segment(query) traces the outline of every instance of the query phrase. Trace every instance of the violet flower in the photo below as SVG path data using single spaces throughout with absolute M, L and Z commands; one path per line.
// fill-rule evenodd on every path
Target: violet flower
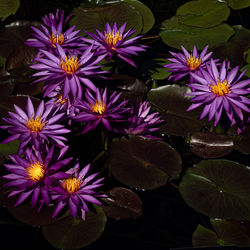
M 66 178 L 70 175 L 60 171 L 61 168 L 68 165 L 72 158 L 61 159 L 67 151 L 68 147 L 65 147 L 56 152 L 53 145 L 48 152 L 40 152 L 36 150 L 29 148 L 25 150 L 23 159 L 17 155 L 9 155 L 9 157 L 12 162 L 13 163 L 3 164 L 10 173 L 2 177 L 10 181 L 4 184 L 14 190 L 9 193 L 9 197 L 16 195 L 20 195 L 19 196 L 14 206 L 18 206 L 30 197 L 31 197 L 31 205 L 33 208 L 36 204 L 40 210 L 43 204 L 49 205 L 51 200 L 51 196 L 49 192 L 50 186 L 57 180 Z
M 111 132 L 111 124 L 123 121 L 125 118 L 123 114 L 129 110 L 125 106 L 128 101 L 119 101 L 121 93 L 113 92 L 109 97 L 107 93 L 107 89 L 101 90 L 97 89 L 96 93 L 93 96 L 90 91 L 86 90 L 85 100 L 76 100 L 74 107 L 79 109 L 79 113 L 72 117 L 75 121 L 80 122 L 84 122 L 86 125 L 82 132 L 85 133 L 89 131 L 94 129 L 101 123 Z
M 35 146 L 38 150 L 40 146 L 45 143 L 51 142 L 60 147 L 64 147 L 66 145 L 62 142 L 67 140 L 63 135 L 70 132 L 70 130 L 65 128 L 64 125 L 58 124 L 58 122 L 64 115 L 64 113 L 51 114 L 52 106 L 46 106 L 42 100 L 35 112 L 34 107 L 29 97 L 27 99 L 26 112 L 16 105 L 14 107 L 16 113 L 8 112 L 10 118 L 1 118 L 10 125 L 1 126 L 1 128 L 6 129 L 12 135 L 7 138 L 0 143 L 7 143 L 14 140 L 20 140 L 19 154 L 23 152 L 24 148 L 30 143 Z
M 146 45 L 137 44 L 138 40 L 143 36 L 136 36 L 129 39 L 130 36 L 136 32 L 136 30 L 129 29 L 129 30 L 125 32 L 126 23 L 125 22 L 119 29 L 115 21 L 112 28 L 109 24 L 110 23 L 106 23 L 106 29 L 103 33 L 96 29 L 96 34 L 89 32 L 85 31 L 85 33 L 89 35 L 92 39 L 83 38 L 85 42 L 92 44 L 96 47 L 98 54 L 104 54 L 107 61 L 109 61 L 115 54 L 122 59 L 131 65 L 135 67 L 137 66 L 131 58 L 131 57 L 138 54 L 137 52 L 145 51 Z
M 203 110 L 200 116 L 200 120 L 201 119 L 208 115 L 209 121 L 214 118 L 214 126 L 218 125 L 223 109 L 231 122 L 231 125 L 235 124 L 237 120 L 239 120 L 238 125 L 240 125 L 238 129 L 239 134 L 244 128 L 244 116 L 243 112 L 249 113 L 250 111 L 249 107 L 250 101 L 246 96 L 250 94 L 250 90 L 249 86 L 250 82 L 250 79 L 245 80 L 241 80 L 246 71 L 242 72 L 239 76 L 238 73 L 239 68 L 238 66 L 229 71 L 229 63 L 226 64 L 225 61 L 221 64 L 219 71 L 214 61 L 215 60 L 210 59 L 210 64 L 207 64 L 206 70 L 201 68 L 199 75 L 192 73 L 191 74 L 194 79 L 197 83 L 192 83 L 188 85 L 193 91 L 187 95 L 195 96 L 191 100 L 192 104 L 190 106 L 187 111 L 189 111 L 203 105 Z
M 87 178 L 86 176 L 90 169 L 90 165 L 85 166 L 80 172 L 79 169 L 79 162 L 74 167 L 67 172 L 70 176 L 64 179 L 59 181 L 58 186 L 51 188 L 52 198 L 56 206 L 53 213 L 52 218 L 55 218 L 62 209 L 66 206 L 68 206 L 71 214 L 74 219 L 78 215 L 84 220 L 86 219 L 86 215 L 89 211 L 88 203 L 94 204 L 101 205 L 101 202 L 96 197 L 106 197 L 106 195 L 101 194 L 94 190 L 103 185 L 101 182 L 104 178 L 101 178 L 94 180 L 97 177 L 98 173 L 91 174 Z
M 200 54 L 198 54 L 196 46 L 194 45 L 192 53 L 189 53 L 182 45 L 181 48 L 183 52 L 184 53 L 178 53 L 170 52 L 170 54 L 175 58 L 168 58 L 168 59 L 171 63 L 164 65 L 164 67 L 168 68 L 167 72 L 168 71 L 172 73 L 169 77 L 169 80 L 173 79 L 173 81 L 176 81 L 186 76 L 187 75 L 189 75 L 189 80 L 191 84 L 194 81 L 192 75 L 189 73 L 195 73 L 199 72 L 200 69 L 205 67 L 205 63 L 211 58 L 212 54 L 212 52 L 206 54 L 208 49 L 208 45 L 204 48 Z
M 61 46 L 57 44 L 57 56 L 45 50 L 40 51 L 45 54 L 46 59 L 42 58 L 39 58 L 35 61 L 39 62 L 30 66 L 30 67 L 39 71 L 38 73 L 33 74 L 33 76 L 41 77 L 33 82 L 45 81 L 43 92 L 44 96 L 47 96 L 54 90 L 59 86 L 63 89 L 62 98 L 64 99 L 70 95 L 70 98 L 82 98 L 82 84 L 96 92 L 96 86 L 89 79 L 89 77 L 101 77 L 100 75 L 108 72 L 100 70 L 101 66 L 95 64 L 99 63 L 102 60 L 104 56 L 94 56 L 94 52 L 91 46 L 82 54 L 79 56 L 72 54 L 67 54 Z

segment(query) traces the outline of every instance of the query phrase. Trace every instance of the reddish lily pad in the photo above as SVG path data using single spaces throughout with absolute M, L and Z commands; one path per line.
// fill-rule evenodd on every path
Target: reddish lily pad
M 181 87 L 177 85 L 173 84 L 174 85 L 167 85 L 150 90 L 147 96 L 147 100 L 152 104 L 161 115 L 161 117 L 165 120 L 165 124 L 160 127 L 161 131 L 169 135 L 183 136 L 200 130 L 204 123 L 203 121 L 198 120 L 201 110 L 197 109 L 189 112 L 186 111 L 190 104 L 189 97 L 184 95 L 191 90 L 187 87 Z
M 190 147 L 192 152 L 198 156 L 206 158 L 216 158 L 221 157 L 228 154 L 232 152 L 234 148 L 234 144 L 233 139 L 228 136 L 222 134 L 218 134 L 209 132 L 197 132 L 193 134 L 192 135 L 190 141 Z
M 247 166 L 239 164 L 239 163 L 227 160 L 203 160 L 192 168 L 188 169 L 181 182 L 179 188 L 181 194 L 185 202 L 196 211 L 211 217 L 238 220 L 250 220 L 250 199 L 249 195 L 250 189 L 250 168 Z
M 168 144 L 164 142 L 151 139 L 143 139 L 132 135 L 129 139 L 124 138 L 113 140 L 110 150 L 110 156 L 107 165 L 111 173 L 117 180 L 126 185 L 141 189 L 154 189 L 165 185 L 169 177 L 178 178 L 181 172 L 181 165 L 182 163 L 180 155 Z
M 106 217 L 101 207 L 96 207 L 96 212 L 92 212 L 88 213 L 86 220 L 84 221 L 78 218 L 74 219 L 70 216 L 64 218 L 59 220 L 52 224 L 48 225 L 42 227 L 42 231 L 44 236 L 55 248 L 62 249 L 77 249 L 82 248 L 94 242 L 100 237 L 104 230 L 106 223 Z
M 125 219 L 132 218 L 134 219 L 138 217 L 142 214 L 142 202 L 138 195 L 132 191 L 132 190 L 120 187 L 116 187 L 107 192 L 108 198 L 103 199 L 107 205 L 103 205 L 102 207 L 107 216 L 111 218 L 118 219 Z
M 233 138 L 235 147 L 234 148 L 238 151 L 242 153 L 249 154 L 250 154 L 250 146 L 249 148 L 250 142 L 250 126 L 247 126 L 245 130 L 242 134 L 231 137 Z

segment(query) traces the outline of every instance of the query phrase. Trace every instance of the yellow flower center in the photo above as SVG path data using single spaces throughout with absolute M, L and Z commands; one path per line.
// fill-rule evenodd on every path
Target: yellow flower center
M 194 70 L 199 67 L 202 62 L 201 59 L 200 60 L 198 56 L 197 58 L 193 57 L 190 53 L 190 57 L 186 59 L 186 62 L 190 69 L 190 70 Z
M 82 179 L 75 176 L 72 176 L 67 178 L 62 181 L 62 185 L 63 189 L 69 193 L 73 193 L 77 191 L 77 189 L 78 191 L 82 182 Z
M 106 109 L 106 104 L 102 101 L 98 101 L 100 102 L 96 102 L 96 103 L 91 105 L 91 110 L 95 113 L 97 113 L 101 115 L 104 113 Z
M 218 83 L 214 83 L 210 85 L 210 88 L 212 92 L 213 93 L 218 96 L 224 96 L 229 93 L 231 92 L 230 89 L 230 85 L 227 85 L 227 80 L 222 81 L 220 80 L 218 81 L 216 82 Z
M 80 62 L 78 58 L 77 57 L 75 58 L 72 56 L 68 56 L 70 57 L 66 57 L 66 60 L 61 60 L 61 67 L 66 73 L 71 74 L 75 73 L 80 66 Z
M 104 32 L 105 38 L 105 42 L 113 48 L 111 49 L 115 49 L 114 47 L 118 41 L 122 40 L 123 38 L 122 33 L 119 33 L 119 31 L 114 32 L 114 30 L 111 31 L 113 32 Z
M 58 31 L 56 35 L 54 34 L 51 35 L 50 38 L 49 37 L 51 43 L 54 48 L 56 48 L 55 42 L 56 43 L 58 44 L 61 45 L 64 43 L 64 35 L 62 34 L 58 34 Z
M 45 126 L 46 122 L 42 122 L 41 117 L 36 116 L 35 121 L 32 116 L 31 118 L 30 118 L 26 124 L 26 127 L 32 132 L 40 132 L 43 128 Z
M 29 165 L 31 166 L 28 166 L 26 170 L 28 175 L 28 178 L 34 181 L 38 181 L 44 177 L 45 171 L 43 163 L 41 163 L 38 161 L 36 162 Z
M 61 93 L 57 95 L 56 98 L 57 98 L 56 103 L 60 105 L 62 105 L 67 102 L 67 97 L 63 99 L 63 95 Z

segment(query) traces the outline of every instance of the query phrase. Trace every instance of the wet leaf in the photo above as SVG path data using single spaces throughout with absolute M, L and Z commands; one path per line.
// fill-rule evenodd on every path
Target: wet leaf
M 161 131 L 169 135 L 175 135 L 179 136 L 186 135 L 189 133 L 193 133 L 200 130 L 203 125 L 203 121 L 199 121 L 198 118 L 200 114 L 200 108 L 187 113 L 186 109 L 190 106 L 191 103 L 185 94 L 191 90 L 187 87 L 181 87 L 178 85 L 173 84 L 171 85 L 167 85 L 157 88 L 150 90 L 147 96 L 147 100 L 154 106 L 157 111 L 161 113 L 161 117 L 165 120 L 165 124 L 160 127 Z M 178 124 L 178 126 L 175 125 Z
M 222 134 L 218 134 L 209 132 L 197 132 L 193 134 L 192 135 L 190 141 L 190 147 L 192 152 L 196 155 L 206 158 L 216 158 L 221 157 L 230 153 L 233 151 L 234 147 L 233 139 L 228 136 Z
M 240 152 L 243 153 L 250 154 L 250 146 L 249 148 L 250 142 L 250 126 L 247 126 L 245 130 L 242 134 L 238 135 L 233 137 L 235 147 L 234 148 Z
M 203 160 L 192 168 L 188 169 L 180 184 L 180 192 L 185 202 L 196 211 L 209 216 L 219 218 L 241 220 L 250 220 L 250 199 L 249 195 L 250 189 L 250 184 L 249 180 L 250 176 L 250 168 L 233 161 L 225 160 Z
M 227 42 L 227 41 L 234 33 L 233 29 L 228 25 L 224 23 L 210 28 L 203 28 L 188 26 L 181 23 L 186 18 L 181 16 L 175 16 L 169 19 L 168 19 L 163 22 L 161 27 L 162 31 L 159 34 L 163 42 L 170 46 L 174 48 L 180 49 L 182 44 L 187 50 L 192 50 L 194 43 L 199 51 L 209 44 L 210 48 L 214 47 Z
M 102 207 L 104 211 L 107 216 L 116 219 L 127 219 L 132 218 L 134 219 L 138 217 L 142 214 L 142 202 L 138 195 L 132 191 L 132 190 L 121 187 L 116 187 L 107 192 L 108 198 L 103 199 L 107 205 L 103 205 Z
M 227 0 L 229 5 L 232 9 L 236 10 L 249 7 L 250 5 L 250 0 Z
M 181 171 L 181 167 L 182 163 L 180 155 L 168 144 L 164 142 L 151 139 L 143 139 L 139 137 L 132 136 L 128 138 L 114 139 L 111 145 L 109 159 L 107 165 L 111 173 L 117 180 L 126 185 L 141 189 L 155 189 L 165 185 L 169 177 L 178 178 Z
M 105 30 L 106 22 L 110 22 L 108 23 L 112 26 L 115 21 L 119 27 L 127 21 L 126 31 L 131 28 L 136 29 L 136 34 L 140 33 L 143 29 L 143 20 L 141 15 L 139 11 L 131 5 L 125 2 L 116 2 L 111 4 L 106 4 L 102 6 L 95 7 L 89 8 L 84 7 L 85 5 L 83 4 L 73 10 L 73 17 L 70 22 L 70 25 L 76 25 L 77 29 L 83 29 L 87 31 L 95 33 L 95 28 L 102 32 Z
M 9 15 L 14 14 L 15 14 L 18 9 L 20 5 L 20 0 L 1 0 L 0 3 L 0 17 L 2 17 L 4 19 L 8 17 Z
M 214 230 L 208 229 L 200 225 L 199 224 L 192 236 L 192 245 L 196 247 L 213 246 L 220 245 L 224 246 L 225 245 L 241 247 L 250 247 L 250 241 L 249 232 L 246 231 L 245 222 L 229 221 L 224 220 L 220 219 L 210 219 L 211 224 Z
M 42 231 L 44 236 L 55 248 L 62 249 L 77 249 L 82 248 L 96 241 L 100 237 L 104 230 L 106 222 L 106 217 L 101 207 L 96 207 L 96 213 L 92 212 L 88 213 L 86 220 L 84 221 L 78 218 L 74 219 L 70 216 L 59 220 L 52 224 L 42 227 Z
M 176 14 L 181 16 L 184 17 L 180 22 L 186 25 L 197 27 L 209 28 L 217 25 L 220 24 L 227 19 L 230 13 L 230 10 L 225 2 L 223 2 L 215 0 L 199 0 L 197 1 L 190 1 L 184 4 L 177 9 Z

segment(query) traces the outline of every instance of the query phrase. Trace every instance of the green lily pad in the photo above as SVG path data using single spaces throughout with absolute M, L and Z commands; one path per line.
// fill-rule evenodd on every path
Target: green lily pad
M 250 0 L 227 0 L 229 5 L 232 9 L 236 10 L 249 7 L 250 5 Z
M 143 23 L 143 25 L 141 33 L 144 34 L 150 30 L 153 26 L 155 22 L 155 19 L 153 14 L 151 10 L 145 5 L 139 1 L 135 0 L 124 0 L 124 2 L 128 3 L 128 4 L 133 6 L 137 11 L 139 11 L 142 17 Z
M 173 17 L 164 21 L 161 26 L 161 30 L 159 34 L 163 42 L 169 46 L 179 49 L 182 44 L 187 50 L 192 50 L 194 43 L 199 51 L 209 44 L 210 48 L 217 46 L 220 44 L 226 43 L 229 38 L 234 34 L 234 30 L 227 24 L 224 23 L 210 28 L 202 28 L 189 26 L 182 24 L 185 17 L 181 16 L 173 16 Z
M 192 135 L 190 139 L 190 147 L 192 152 L 197 155 L 201 157 L 208 158 L 216 158 L 224 156 L 232 152 L 234 148 L 234 143 L 232 138 L 223 134 L 219 134 L 208 132 L 197 132 L 193 134 Z
M 163 86 L 150 90 L 147 96 L 147 99 L 158 112 L 160 112 L 161 116 L 165 121 L 164 125 L 160 126 L 160 130 L 164 133 L 171 135 L 181 136 L 185 135 L 199 131 L 203 125 L 203 121 L 197 120 L 202 110 L 198 109 L 187 112 L 186 110 L 191 104 L 188 96 L 185 96 L 185 93 L 187 93 L 191 90 L 186 86 L 181 87 L 178 85 L 173 84 Z
M 134 219 L 138 217 L 142 214 L 142 202 L 139 196 L 135 193 L 132 190 L 121 187 L 116 187 L 107 192 L 108 198 L 103 199 L 107 205 L 103 205 L 102 207 L 105 213 L 108 217 L 120 220 L 121 219 L 127 219 L 131 218 Z
M 129 139 L 124 138 L 112 140 L 109 157 L 107 164 L 108 168 L 113 176 L 119 181 L 124 184 L 130 186 L 140 189 L 155 189 L 165 185 L 169 177 L 178 178 L 181 172 L 181 165 L 182 163 L 180 155 L 168 144 L 164 142 L 151 139 L 143 139 L 132 135 Z
M 9 159 L 8 155 L 13 154 L 17 154 L 20 143 L 20 141 L 16 140 L 10 142 L 9 143 L 3 144 L 0 143 L 0 153 L 7 159 Z
M 177 9 L 176 14 L 177 15 L 184 17 L 181 21 L 183 24 L 195 27 L 198 27 L 209 28 L 217 25 L 220 24 L 227 19 L 230 13 L 230 10 L 225 2 L 214 0 L 199 0 L 197 1 L 191 1 L 184 4 Z
M 136 34 L 140 33 L 143 29 L 143 20 L 141 15 L 139 11 L 131 5 L 125 2 L 116 2 L 111 4 L 106 4 L 92 8 L 86 8 L 83 4 L 76 8 L 72 11 L 73 17 L 70 22 L 70 25 L 76 25 L 77 29 L 85 30 L 91 32 L 95 33 L 95 28 L 102 32 L 105 30 L 106 22 L 108 22 L 111 26 L 115 21 L 119 27 L 127 21 L 126 31 L 131 28 L 136 29 Z
M 250 189 L 250 168 L 233 161 L 225 160 L 204 160 L 192 168 L 188 169 L 180 184 L 180 193 L 187 204 L 195 210 L 210 217 L 240 220 L 250 220 L 250 199 L 249 195 Z
M 14 14 L 15 14 L 18 9 L 20 5 L 20 0 L 1 0 L 0 3 L 0 17 L 2 17 L 4 19 L 8 17 L 9 15 Z
M 106 217 L 101 207 L 94 206 L 96 207 L 96 212 L 92 212 L 88 213 L 86 220 L 84 221 L 78 218 L 74 219 L 70 216 L 64 218 L 57 221 L 52 224 L 48 225 L 42 227 L 42 231 L 44 236 L 49 242 L 54 247 L 60 249 L 77 249 L 82 248 L 96 241 L 100 237 L 104 230 L 106 223 Z
M 223 246 L 225 245 L 241 247 L 250 247 L 250 236 L 245 224 L 250 222 L 227 221 L 220 219 L 210 219 L 211 224 L 214 230 L 214 231 L 206 228 L 200 225 L 199 224 L 192 236 L 192 245 L 196 247 L 221 245 Z

